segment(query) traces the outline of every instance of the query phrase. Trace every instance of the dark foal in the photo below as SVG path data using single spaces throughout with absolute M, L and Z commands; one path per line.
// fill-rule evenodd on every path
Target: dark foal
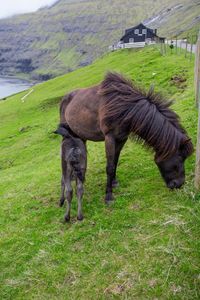
M 60 123 L 58 129 L 54 132 L 63 136 L 61 148 L 62 173 L 61 186 L 61 191 L 60 206 L 63 206 L 65 199 L 65 194 L 66 192 L 67 205 L 67 209 L 65 217 L 66 222 L 70 221 L 70 213 L 72 197 L 73 197 L 72 180 L 76 180 L 77 195 L 78 203 L 78 210 L 77 219 L 81 221 L 83 219 L 82 206 L 82 199 L 84 190 L 83 185 L 85 179 L 85 175 L 87 164 L 87 158 L 86 145 L 81 139 L 71 135 L 66 125 Z

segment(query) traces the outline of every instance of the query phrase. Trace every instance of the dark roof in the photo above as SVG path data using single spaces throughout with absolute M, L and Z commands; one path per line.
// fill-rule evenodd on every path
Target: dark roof
M 154 36 L 158 37 L 157 34 L 155 34 L 153 29 L 147 27 L 142 23 L 138 24 L 138 25 L 131 28 L 125 30 L 125 33 L 120 40 L 124 39 L 126 36 L 128 34 L 132 31 L 136 29 L 140 26 L 141 26 L 145 29 L 147 29 L 153 33 L 154 35 Z
M 141 26 L 145 29 L 147 29 L 151 31 L 152 31 L 154 30 L 147 27 L 142 23 L 141 23 L 139 24 L 138 25 L 131 28 L 125 30 L 126 34 L 127 33 L 133 30 L 139 28 L 137 27 Z

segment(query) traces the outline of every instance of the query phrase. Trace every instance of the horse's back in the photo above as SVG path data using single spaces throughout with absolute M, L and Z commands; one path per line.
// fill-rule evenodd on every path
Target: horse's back
M 84 140 L 100 141 L 104 140 L 104 136 L 102 132 L 100 127 L 100 123 L 99 114 L 102 102 L 102 97 L 98 93 L 99 86 L 95 86 L 90 88 L 84 89 L 80 89 L 76 91 L 71 93 L 72 97 L 70 96 L 66 101 L 67 105 L 63 105 L 64 109 L 64 116 L 65 122 L 69 125 L 73 132 Z
M 73 91 L 65 95 L 62 99 L 60 106 L 60 123 L 65 123 L 65 111 L 67 107 L 75 95 L 78 91 L 79 90 L 74 90 L 76 91 Z

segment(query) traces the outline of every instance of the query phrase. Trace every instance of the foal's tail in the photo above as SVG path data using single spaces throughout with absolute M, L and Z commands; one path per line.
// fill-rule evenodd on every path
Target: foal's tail
M 81 151 L 77 146 L 76 148 L 72 148 L 69 156 L 69 160 L 74 172 L 74 173 L 78 179 L 82 182 L 84 182 L 85 178 L 85 173 L 83 169 L 82 170 L 81 162 L 82 158 L 81 160 L 82 153 Z
M 69 132 L 69 128 L 67 124 L 64 124 L 60 123 L 56 131 L 53 132 L 56 134 L 58 134 L 64 137 L 65 138 L 72 138 L 72 137 Z
M 68 125 L 66 124 L 64 124 L 60 123 L 56 131 L 53 132 L 56 134 L 58 134 L 64 137 L 64 139 L 69 139 L 70 146 L 71 148 L 68 155 L 68 160 L 71 165 L 72 168 L 76 177 L 82 182 L 84 182 L 85 178 L 85 172 L 83 168 L 82 169 L 83 158 L 84 160 L 87 158 L 84 158 L 84 154 L 83 149 L 81 152 L 81 148 L 78 147 L 76 143 L 74 138 L 75 137 L 70 134 L 70 129 Z

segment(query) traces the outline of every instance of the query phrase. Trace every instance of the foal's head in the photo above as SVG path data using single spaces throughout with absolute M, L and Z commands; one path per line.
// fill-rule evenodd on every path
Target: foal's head
M 155 161 L 166 184 L 168 188 L 172 189 L 179 188 L 184 184 L 185 180 L 185 170 L 184 163 L 186 158 L 192 154 L 193 150 L 193 146 L 191 140 L 188 139 L 185 143 L 180 146 L 178 151 L 169 158 L 165 159 L 166 160 L 161 160 L 155 156 Z

